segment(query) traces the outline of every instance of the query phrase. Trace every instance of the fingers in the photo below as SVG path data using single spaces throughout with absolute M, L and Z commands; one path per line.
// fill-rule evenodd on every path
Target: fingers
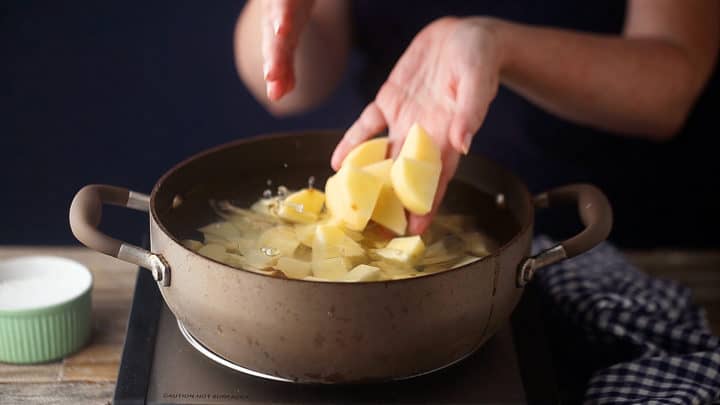
M 490 103 L 496 94 L 497 88 L 497 83 L 486 83 L 481 79 L 487 76 L 475 74 L 464 74 L 461 79 L 457 87 L 457 102 L 456 107 L 450 127 L 448 136 L 453 147 L 457 152 L 466 155 L 469 151 L 474 134 L 478 131 L 484 120 Z
M 363 111 L 359 117 L 346 132 L 342 139 L 337 146 L 331 158 L 331 165 L 335 171 L 339 170 L 342 162 L 349 152 L 359 144 L 381 132 L 387 126 L 385 118 L 375 102 L 371 102 Z
M 303 26 L 308 17 L 312 3 L 308 1 L 302 2 L 289 0 L 264 1 L 262 36 L 263 73 L 266 84 L 266 91 L 268 98 L 272 101 L 278 100 L 291 91 L 295 87 L 294 58 L 295 52 Z
M 456 172 L 460 156 L 453 148 L 447 148 L 443 151 L 442 158 L 443 166 L 438 183 L 438 186 L 431 211 L 425 215 L 418 215 L 409 213 L 408 220 L 408 233 L 414 235 L 420 235 L 427 229 L 438 210 L 441 204 L 447 189 L 448 184 Z

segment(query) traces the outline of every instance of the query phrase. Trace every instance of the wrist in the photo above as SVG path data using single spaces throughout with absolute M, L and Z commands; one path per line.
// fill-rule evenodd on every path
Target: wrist
M 508 45 L 511 37 L 508 32 L 511 24 L 503 20 L 495 18 L 481 16 L 483 17 L 469 17 L 477 31 L 480 44 L 486 57 L 485 61 L 491 63 L 499 77 L 507 69 L 510 64 L 512 47 Z

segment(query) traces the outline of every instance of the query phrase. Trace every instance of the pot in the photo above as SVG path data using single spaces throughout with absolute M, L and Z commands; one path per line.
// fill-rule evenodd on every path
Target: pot
M 509 172 L 482 157 L 468 156 L 462 160 L 443 205 L 447 212 L 476 214 L 480 228 L 492 243 L 492 254 L 474 263 L 452 270 L 414 278 L 382 282 L 341 283 L 282 279 L 231 267 L 199 255 L 181 245 L 181 239 L 198 238 L 197 228 L 217 219 L 207 200 L 228 199 L 243 207 L 259 199 L 269 182 L 294 188 L 304 187 L 311 175 L 321 184 L 332 174 L 327 160 L 342 134 L 338 132 L 307 131 L 263 136 L 236 141 L 193 156 L 172 168 L 157 182 L 149 196 L 109 185 L 90 185 L 79 190 L 70 207 L 70 225 L 75 236 L 88 247 L 150 270 L 164 299 L 189 341 L 206 355 L 227 366 L 267 378 L 304 383 L 344 383 L 388 381 L 422 375 L 447 366 L 467 357 L 489 339 L 508 319 L 536 269 L 582 253 L 604 240 L 611 229 L 612 213 L 608 201 L 598 189 L 588 184 L 568 185 L 531 197 L 523 183 Z M 568 203 L 576 205 L 585 227 L 578 235 L 532 257 L 530 253 L 535 208 Z M 151 251 L 114 239 L 98 230 L 104 203 L 149 212 Z

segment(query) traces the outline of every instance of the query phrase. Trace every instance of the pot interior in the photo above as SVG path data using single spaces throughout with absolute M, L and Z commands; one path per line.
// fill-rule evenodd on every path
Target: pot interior
M 334 131 L 307 131 L 261 136 L 229 143 L 196 155 L 175 166 L 160 179 L 152 192 L 151 211 L 159 226 L 175 240 L 190 239 L 201 240 L 201 234 L 195 229 L 218 219 L 210 205 L 209 200 L 229 200 L 240 207 L 248 207 L 260 198 L 265 190 L 270 189 L 275 192 L 280 184 L 291 190 L 307 187 L 310 176 L 315 178 L 315 186 L 323 190 L 326 180 L 333 172 L 329 165 L 330 156 L 342 133 Z M 530 198 L 526 188 L 515 176 L 488 160 L 473 155 L 462 159 L 458 172 L 448 188 L 441 212 L 473 215 L 477 221 L 477 229 L 488 238 L 494 249 L 507 244 L 526 226 L 530 226 L 533 219 Z

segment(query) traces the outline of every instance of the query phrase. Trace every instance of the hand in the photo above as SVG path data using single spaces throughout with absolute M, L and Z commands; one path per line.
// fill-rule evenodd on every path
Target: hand
M 368 105 L 337 146 L 332 158 L 332 168 L 338 170 L 345 156 L 358 144 L 388 128 L 391 145 L 391 156 L 395 157 L 399 151 L 409 128 L 417 122 L 427 130 L 441 150 L 443 166 L 432 211 L 425 216 L 409 215 L 408 231 L 413 234 L 420 234 L 426 229 L 442 200 L 448 183 L 456 171 L 461 153 L 467 154 L 473 137 L 482 124 L 490 103 L 497 93 L 502 55 L 492 29 L 492 21 L 481 18 L 443 18 L 428 25 L 417 35 L 398 62 L 372 102 Z
M 272 101 L 277 101 L 295 88 L 294 55 L 301 33 L 309 18 L 315 0 L 263 0 L 262 24 L 262 40 L 263 72 L 266 83 L 266 90 L 268 98 Z

